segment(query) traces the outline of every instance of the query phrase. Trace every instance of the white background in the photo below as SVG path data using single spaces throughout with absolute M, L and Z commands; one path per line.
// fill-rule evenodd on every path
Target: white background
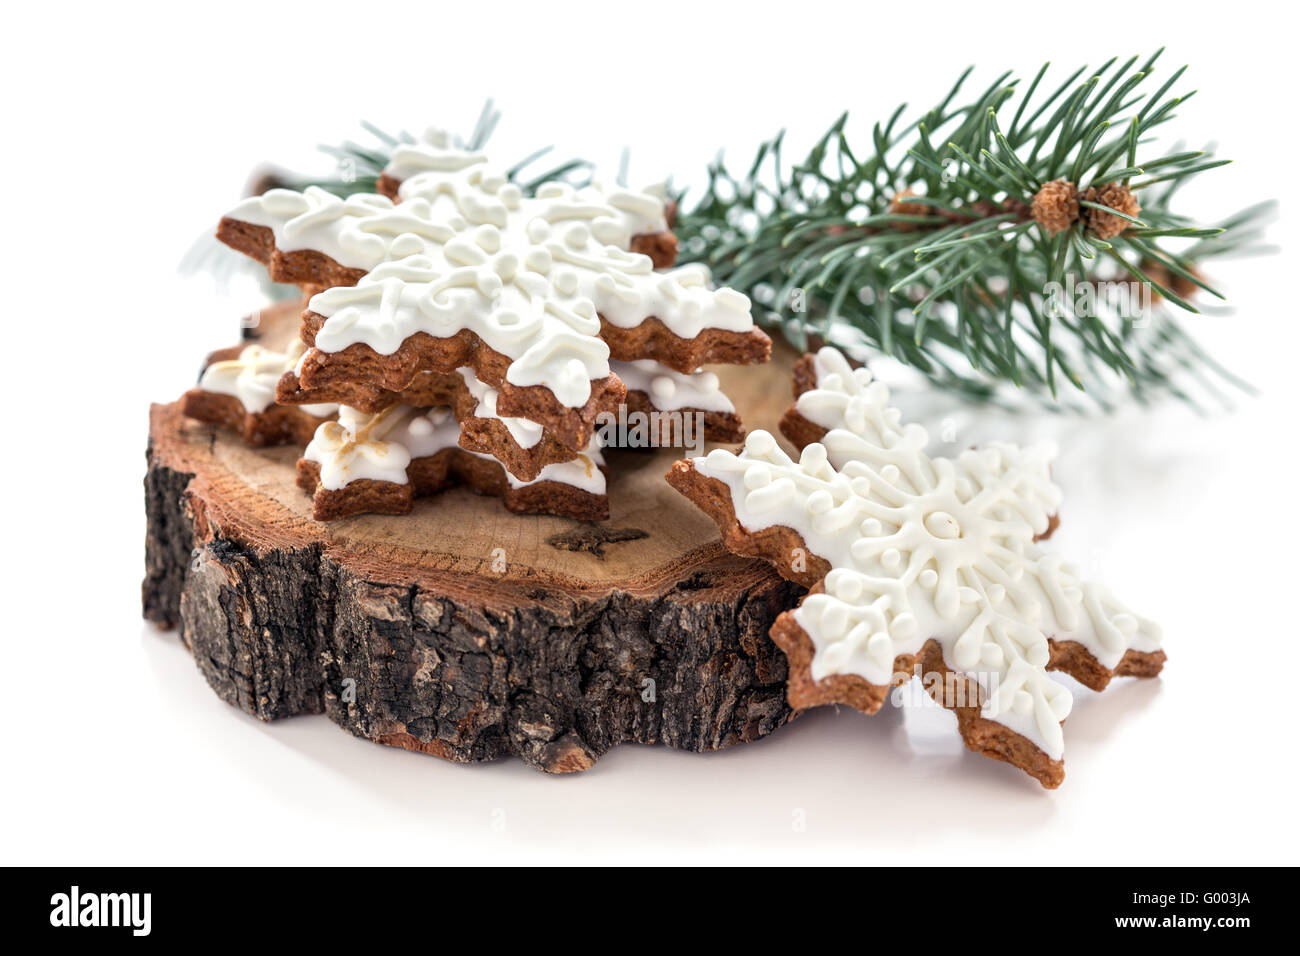
M 690 862 L 1294 862 L 1296 571 L 1297 336 L 1294 246 L 1294 32 L 1269 21 L 1278 6 L 1115 5 L 971 4 L 886 8 L 864 5 L 659 3 L 633 5 L 310 3 L 290 12 L 272 4 L 17 6 L 7 12 L 3 57 L 3 244 L 6 399 L 2 860 L 27 863 Z M 1214 267 L 1237 309 L 1233 317 L 1190 320 L 1205 343 L 1263 389 L 1231 414 L 1201 419 L 1178 407 L 1096 421 L 1005 423 L 962 418 L 963 435 L 1057 433 L 1066 449 L 1056 471 L 1067 494 L 1059 545 L 1164 626 L 1170 661 L 1161 680 L 1083 695 L 1066 727 L 1068 780 L 1054 793 L 935 734 L 909 734 L 901 713 L 815 712 L 763 742 L 710 756 L 624 745 L 581 776 L 547 777 L 513 761 L 467 768 L 358 741 L 319 716 L 263 725 L 215 699 L 175 637 L 141 624 L 144 451 L 148 402 L 172 400 L 191 383 L 201 355 L 231 338 L 234 305 L 217 301 L 209 284 L 176 278 L 178 258 L 237 199 L 248 170 L 262 160 L 329 169 L 313 146 L 354 135 L 360 117 L 389 126 L 469 128 L 488 94 L 505 110 L 496 155 L 516 157 L 543 143 L 611 165 L 631 146 L 633 182 L 695 182 L 720 144 L 738 161 L 781 124 L 800 148 L 849 106 L 857 142 L 902 99 L 927 107 L 972 58 L 982 86 L 1007 67 L 1029 76 L 1044 57 L 1072 70 L 1082 56 L 1140 53 L 1166 43 L 1165 70 L 1190 62 L 1184 85 L 1201 89 L 1175 124 L 1194 144 L 1214 138 L 1236 162 L 1184 194 L 1186 208 L 1209 220 L 1268 195 L 1283 199 L 1279 257 Z

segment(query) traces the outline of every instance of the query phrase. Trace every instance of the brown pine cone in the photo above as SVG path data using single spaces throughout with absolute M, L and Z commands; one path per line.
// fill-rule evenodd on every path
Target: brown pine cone
M 1079 217 L 1079 207 L 1078 194 L 1075 184 L 1063 178 L 1058 178 L 1043 185 L 1034 197 L 1030 211 L 1033 218 L 1048 235 L 1054 235 L 1069 229 Z
M 1168 288 L 1182 299 L 1190 299 L 1198 293 L 1201 288 L 1196 283 L 1180 275 L 1172 274 Z M 1198 269 L 1188 268 L 1191 273 L 1204 281 L 1204 275 Z
M 909 188 L 895 196 L 888 205 L 887 212 L 892 215 L 928 216 L 934 214 L 932 208 L 923 204 L 907 202 L 908 198 L 919 195 Z M 912 231 L 922 227 L 921 223 L 901 222 L 893 225 L 896 230 L 902 232 Z
M 1090 186 L 1084 197 L 1086 201 L 1099 203 L 1135 218 L 1139 215 L 1141 208 L 1136 196 L 1128 187 L 1113 181 L 1099 188 Z M 1086 212 L 1086 224 L 1093 234 L 1104 241 L 1122 233 L 1132 225 L 1127 220 L 1100 210 L 1089 208 Z
M 1139 263 L 1139 269 L 1152 279 L 1169 289 L 1176 295 L 1186 300 L 1193 298 L 1200 288 L 1196 283 L 1170 270 L 1160 262 L 1151 259 L 1143 258 Z M 1200 270 L 1193 267 L 1189 267 L 1190 272 L 1200 278 L 1204 279 L 1204 275 Z M 1153 289 L 1152 296 L 1157 299 L 1162 298 L 1159 292 Z

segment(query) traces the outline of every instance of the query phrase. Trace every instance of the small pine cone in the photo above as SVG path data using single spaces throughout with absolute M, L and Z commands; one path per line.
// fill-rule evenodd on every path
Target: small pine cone
M 286 181 L 279 171 L 271 167 L 262 166 L 255 169 L 252 175 L 245 185 L 243 194 L 250 197 L 255 196 L 261 196 L 272 189 L 281 188 L 293 188 L 293 184 Z
M 1139 269 L 1153 280 L 1169 289 L 1176 295 L 1186 300 L 1193 298 L 1200 288 L 1196 283 L 1170 270 L 1161 263 L 1144 257 L 1139 263 Z M 1197 269 L 1191 266 L 1190 272 L 1199 278 L 1204 278 L 1202 273 Z M 1162 298 L 1159 292 L 1152 289 L 1152 296 L 1157 299 Z
M 1135 218 L 1139 215 L 1141 208 L 1136 196 L 1128 187 L 1113 181 L 1100 187 L 1090 187 L 1084 196 L 1085 200 L 1107 206 Z M 1089 208 L 1086 212 L 1086 225 L 1094 235 L 1103 240 L 1107 240 L 1122 233 L 1132 225 L 1127 220 L 1100 210 Z
M 909 188 L 898 194 L 890 201 L 887 212 L 892 215 L 929 216 L 933 214 L 933 210 L 924 204 L 907 202 L 908 198 L 919 195 Z M 921 223 L 902 222 L 893 225 L 896 230 L 902 232 L 912 231 L 922 227 Z
M 1200 288 L 1196 283 L 1180 275 L 1174 274 L 1171 278 L 1169 288 L 1177 295 L 1185 300 L 1190 299 L 1196 295 Z M 1204 281 L 1204 275 L 1196 268 L 1188 268 L 1191 273 Z
M 1070 228 L 1079 217 L 1079 206 L 1078 193 L 1075 185 L 1062 177 L 1044 184 L 1034 197 L 1031 208 L 1031 216 L 1049 236 L 1057 234 Z

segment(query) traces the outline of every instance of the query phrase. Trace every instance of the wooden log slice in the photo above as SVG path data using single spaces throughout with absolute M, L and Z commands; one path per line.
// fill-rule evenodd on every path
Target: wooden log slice
M 145 496 L 148 521 L 143 614 L 162 627 L 176 627 L 204 677 L 222 699 L 264 720 L 322 712 L 356 736 L 457 761 L 480 761 L 511 754 L 550 772 L 581 771 L 619 742 L 659 743 L 696 752 L 763 738 L 792 716 L 785 698 L 786 660 L 767 635 L 777 614 L 796 603 L 800 591 L 762 563 L 727 553 L 711 521 L 663 481 L 679 450 L 609 451 L 611 519 L 599 524 L 507 513 L 499 501 L 459 489 L 420 502 L 405 516 L 366 515 L 325 524 L 311 520 L 311 499 L 294 485 L 298 447 L 248 449 L 236 435 L 186 418 L 171 404 L 151 407 Z M 748 426 L 773 429 L 789 399 L 792 356 L 782 350 L 767 367 L 719 370 Z M 293 332 L 287 308 L 262 329 L 268 345 L 281 346 Z

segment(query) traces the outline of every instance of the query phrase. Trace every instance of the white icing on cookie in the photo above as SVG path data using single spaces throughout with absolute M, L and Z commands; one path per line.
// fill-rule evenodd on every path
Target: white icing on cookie
M 404 198 L 419 194 L 426 195 L 445 187 L 471 166 L 487 164 L 486 155 L 457 149 L 447 131 L 431 127 L 418 142 L 396 146 L 383 173 L 402 184 L 419 175 L 424 177 L 399 194 Z M 668 231 L 665 213 L 666 186 L 660 183 L 639 191 L 596 182 L 573 192 L 575 202 L 593 210 L 599 209 L 599 218 L 619 221 L 619 231 L 613 233 L 597 228 L 600 241 L 626 248 L 631 236 Z
M 473 414 L 479 418 L 500 420 L 518 446 L 526 450 L 535 447 L 543 436 L 544 430 L 542 426 L 524 418 L 501 416 L 496 409 L 499 392 L 479 380 L 471 368 L 463 367 L 457 370 L 470 392 L 477 401 Z
M 235 359 L 214 362 L 204 370 L 198 386 L 205 391 L 237 397 L 247 412 L 259 414 L 275 404 L 276 385 L 281 377 L 301 360 L 305 347 L 300 341 L 295 340 L 284 353 L 269 350 L 257 344 L 246 346 Z M 333 404 L 298 405 L 307 414 L 323 418 L 335 414 L 340 406 Z
M 613 207 L 621 221 L 622 230 L 630 237 L 669 231 L 665 213 L 666 188 L 664 184 L 658 184 L 638 191 L 604 183 L 596 182 L 577 191 L 574 198 L 580 202 Z
M 1025 736 L 1055 760 L 1063 754 L 1061 722 L 1071 709 L 1071 693 L 1048 675 L 1049 639 L 1080 642 L 1105 665 L 1114 668 L 1127 650 L 1156 651 L 1162 638 L 1158 626 L 1126 609 L 1101 585 L 1083 580 L 1076 569 L 1034 543 L 1061 499 L 1047 472 L 1049 450 L 999 445 L 962 453 L 956 460 L 925 455 L 928 436 L 920 425 L 899 426 L 899 412 L 888 405 L 888 389 L 863 370 L 850 371 L 837 352 L 819 353 L 819 388 L 800 397 L 799 411 L 830 430 L 824 442 L 807 445 L 797 463 L 787 456 L 768 432 L 751 432 L 740 456 L 721 449 L 693 461 L 699 473 L 726 483 L 740 524 L 751 532 L 781 525 L 798 531 L 811 551 L 833 565 L 822 594 L 809 595 L 794 615 L 815 646 L 812 677 L 854 673 L 875 684 L 889 684 L 896 655 L 916 653 L 930 637 L 940 642 L 948 668 L 977 679 L 988 693 L 983 714 Z
M 228 213 L 228 218 L 272 229 L 277 248 L 284 252 L 311 249 L 325 254 L 341 265 L 349 268 L 368 269 L 384 260 L 393 238 L 367 232 L 359 226 L 378 214 L 393 212 L 394 204 L 383 195 L 358 193 L 344 200 L 313 185 L 302 192 L 286 189 L 272 189 L 261 195 L 247 198 Z
M 879 448 L 917 439 L 925 433 L 914 431 L 910 440 L 900 426 L 901 412 L 888 404 L 889 394 L 886 384 L 874 381 L 868 369 L 852 367 L 842 352 L 827 346 L 814 355 L 816 387 L 797 397 L 795 407 L 803 417 L 828 430 L 822 440 L 830 464 L 837 469 L 854 460 L 872 460 Z M 1050 465 L 1057 451 L 1049 442 L 1023 448 L 1005 443 L 991 443 L 978 450 L 966 450 L 958 458 L 986 484 L 1014 469 L 1020 477 L 1018 504 L 1037 535 L 1045 532 L 1050 518 L 1060 506 L 1061 491 L 1051 480 Z M 920 437 L 922 448 L 927 439 Z
M 649 396 L 655 408 L 662 411 L 670 411 L 687 408 L 729 413 L 735 412 L 734 405 L 721 389 L 717 375 L 710 371 L 702 370 L 687 374 L 678 372 L 653 360 L 646 359 L 628 362 L 612 361 L 611 368 L 624 383 L 629 391 L 641 391 Z
M 594 435 L 587 447 L 575 458 L 569 461 L 549 464 L 543 467 L 536 478 L 530 481 L 522 481 L 505 469 L 506 479 L 513 488 L 517 489 L 548 481 L 569 485 L 595 495 L 604 495 L 606 491 L 605 475 L 600 469 L 604 462 L 599 438 Z M 475 453 L 477 457 L 486 458 L 491 457 Z
M 436 128 L 429 128 L 418 142 L 397 144 L 393 149 L 389 162 L 382 173 L 400 182 L 422 172 L 458 172 L 472 165 L 486 162 L 486 157 L 481 154 L 465 151 L 454 146 L 450 136 L 446 131 Z
M 372 416 L 345 406 L 340 410 L 338 422 L 327 422 L 319 427 L 303 454 L 303 458 L 321 465 L 321 485 L 328 490 L 339 490 L 353 481 L 364 479 L 404 484 L 408 481 L 406 471 L 413 459 L 429 457 L 447 448 L 459 447 L 460 427 L 447 408 L 420 410 L 406 405 L 396 405 Z M 599 467 L 604 464 L 598 439 L 593 440 L 574 460 L 545 466 L 535 480 L 523 481 L 515 477 L 490 455 L 461 450 L 503 468 L 508 483 L 516 489 L 547 481 L 570 485 L 593 494 L 602 495 L 606 492 L 605 476 Z
M 356 287 L 328 289 L 312 298 L 309 308 L 327 318 L 315 339 L 316 348 L 332 353 L 361 342 L 388 356 L 417 331 L 443 339 L 467 328 L 512 361 L 505 379 L 517 386 L 544 385 L 567 407 L 580 407 L 590 397 L 592 380 L 607 376 L 609 348 L 599 338 L 599 315 L 615 326 L 631 329 L 653 316 L 682 338 L 693 338 L 706 328 L 745 333 L 753 327 L 748 298 L 732 289 L 710 289 L 707 270 L 695 265 L 656 273 L 649 257 L 627 251 L 633 234 L 665 228 L 661 194 L 547 183 L 531 199 L 479 157 L 465 154 L 457 161 L 445 147 L 419 144 L 402 153 L 400 171 L 424 167 L 403 180 L 399 206 L 379 195 L 355 195 L 345 200 L 311 187 L 302 194 L 279 189 L 241 203 L 229 217 L 271 228 L 281 250 L 314 248 L 348 267 L 368 270 Z
M 415 416 L 416 410 L 407 406 L 393 406 L 375 415 L 369 415 L 344 405 L 337 421 L 324 423 L 317 430 L 303 454 L 304 459 L 317 463 L 321 467 L 320 483 L 326 490 L 339 490 L 353 481 L 365 479 L 401 484 L 408 483 L 406 471 L 413 457 L 405 445 L 395 440 L 396 436 L 405 432 L 410 419 Z

